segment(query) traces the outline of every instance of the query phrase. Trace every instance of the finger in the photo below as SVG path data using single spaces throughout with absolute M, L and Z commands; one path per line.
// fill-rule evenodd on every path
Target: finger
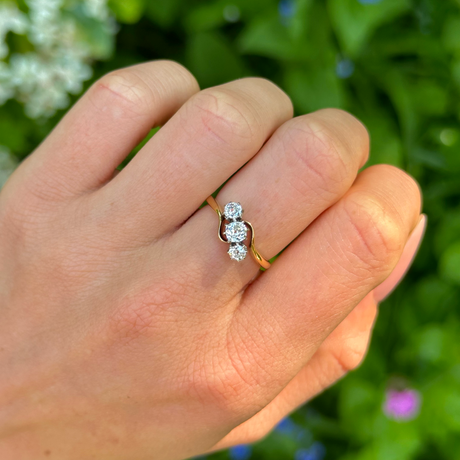
M 420 207 L 420 191 L 414 180 L 397 168 L 381 165 L 369 168 L 362 173 L 348 193 L 337 203 L 325 212 L 295 241 L 286 249 L 273 266 L 246 289 L 241 303 L 235 312 L 229 334 L 231 341 L 230 353 L 234 356 L 233 363 L 239 373 L 257 388 L 257 404 L 268 403 L 305 364 L 331 332 L 365 296 L 389 275 L 400 257 L 409 235 L 419 219 Z
M 104 200 L 113 203 L 113 216 L 126 215 L 126 222 L 139 238 L 151 239 L 171 230 L 193 214 L 203 201 L 253 156 L 277 127 L 292 116 L 292 105 L 287 95 L 271 82 L 258 78 L 247 78 L 202 91 L 190 99 L 146 145 L 116 179 L 103 189 Z
M 280 127 L 259 153 L 224 186 L 217 197 L 222 207 L 229 201 L 240 201 L 244 208 L 243 218 L 249 221 L 255 227 L 256 247 L 266 259 L 273 257 L 295 239 L 311 222 L 343 196 L 353 183 L 360 168 L 368 158 L 369 140 L 367 131 L 357 119 L 344 111 L 328 109 L 290 120 Z M 176 240 L 186 242 L 194 241 L 193 245 L 182 245 L 183 258 L 193 264 L 193 271 L 212 279 L 216 291 L 232 296 L 250 281 L 259 270 L 259 266 L 249 256 L 242 262 L 232 261 L 226 253 L 229 247 L 216 238 L 216 215 L 208 205 L 195 214 L 177 234 Z
M 267 435 L 281 420 L 300 406 L 320 393 L 344 376 L 348 372 L 359 366 L 367 352 L 373 327 L 377 313 L 377 305 L 371 292 L 365 297 L 324 341 L 311 359 L 275 398 L 262 410 L 245 422 L 235 428 L 212 449 L 215 450 L 223 449 L 235 445 L 255 442 Z
M 33 182 L 43 189 L 43 182 L 47 183 L 51 192 L 57 190 L 61 195 L 81 193 L 98 187 L 112 177 L 114 171 L 129 153 L 148 133 L 150 129 L 164 122 L 191 96 L 199 90 L 196 80 L 183 66 L 171 61 L 155 61 L 114 71 L 106 75 L 95 83 L 67 114 L 24 166 Z
M 260 439 L 270 432 L 282 419 L 309 400 L 322 392 L 350 371 L 358 367 L 366 355 L 373 327 L 377 313 L 377 302 L 381 300 L 382 295 L 387 295 L 401 279 L 407 271 L 415 257 L 423 237 L 427 220 L 423 214 L 422 217 L 407 241 L 402 254 L 395 268 L 387 279 L 364 298 L 325 340 L 320 346 L 311 359 L 275 398 L 267 406 L 254 416 L 230 432 L 214 449 L 218 450 L 234 445 L 253 442 Z

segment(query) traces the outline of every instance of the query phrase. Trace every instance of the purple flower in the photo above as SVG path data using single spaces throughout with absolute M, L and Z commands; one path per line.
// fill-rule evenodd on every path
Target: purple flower
M 359 3 L 367 5 L 365 4 L 376 4 L 380 2 L 382 0 L 358 0 L 359 2 Z
M 401 390 L 389 389 L 386 394 L 386 398 L 382 408 L 388 418 L 399 421 L 406 421 L 413 420 L 419 414 L 421 402 L 421 396 L 419 392 L 413 389 L 407 389 Z
M 239 445 L 233 447 L 229 449 L 230 458 L 233 460 L 248 460 L 251 456 L 252 450 L 251 446 L 247 445 Z

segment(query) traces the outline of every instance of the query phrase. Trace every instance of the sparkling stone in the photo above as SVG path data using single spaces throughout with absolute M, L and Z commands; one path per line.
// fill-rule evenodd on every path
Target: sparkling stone
M 246 245 L 238 243 L 233 243 L 235 244 L 231 244 L 228 250 L 228 254 L 229 254 L 231 259 L 238 261 L 242 261 L 246 256 L 248 251 Z
M 242 217 L 243 209 L 240 203 L 236 202 L 231 202 L 227 204 L 226 203 L 224 210 L 224 214 L 226 218 L 230 220 L 235 219 L 241 218 Z
M 244 222 L 239 221 L 231 222 L 226 224 L 225 233 L 228 241 L 232 243 L 237 243 L 241 242 L 245 240 L 247 235 L 247 228 Z

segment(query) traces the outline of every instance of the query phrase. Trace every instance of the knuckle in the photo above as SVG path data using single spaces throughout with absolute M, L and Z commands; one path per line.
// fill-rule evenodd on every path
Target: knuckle
M 349 160 L 346 149 L 340 142 L 328 123 L 322 120 L 303 117 L 299 117 L 286 125 L 286 132 L 282 134 L 282 144 L 286 162 L 293 175 L 295 187 L 301 187 L 301 193 L 305 192 L 305 188 L 310 191 L 321 192 L 322 196 L 333 197 L 350 185 L 356 174 L 356 170 L 352 170 L 353 162 Z
M 393 269 L 396 264 L 404 245 L 404 234 L 401 216 L 394 206 L 382 197 L 374 193 L 362 190 L 351 194 L 344 200 L 343 206 L 347 219 L 347 237 L 350 242 L 352 252 L 364 267 L 387 274 Z
M 317 111 L 317 113 L 326 115 L 329 118 L 333 119 L 338 123 L 342 123 L 347 130 L 349 130 L 350 126 L 365 140 L 369 140 L 369 133 L 366 127 L 360 120 L 350 113 L 344 110 L 337 108 L 328 108 Z
M 199 88 L 197 80 L 189 70 L 179 63 L 175 61 L 169 60 L 161 60 L 156 62 L 157 65 L 161 66 L 162 70 L 172 79 L 180 81 L 187 86 L 190 86 L 196 89 Z
M 190 395 L 211 403 L 221 412 L 226 414 L 227 419 L 239 422 L 245 420 L 261 410 L 268 402 L 264 392 L 264 386 L 255 375 L 260 375 L 261 371 L 254 362 L 254 358 L 245 350 L 237 351 L 237 347 L 231 344 L 232 340 L 226 336 L 227 332 L 223 330 L 222 341 L 218 344 L 214 343 L 210 346 L 205 346 L 209 351 L 203 353 L 203 349 L 192 354 L 200 358 L 191 361 L 184 375 L 185 380 L 183 382 Z
M 248 380 L 243 373 L 232 364 L 228 359 L 206 356 L 206 361 L 193 361 L 186 373 L 186 377 L 185 384 L 192 396 L 197 396 L 204 401 L 210 402 L 222 412 L 226 414 L 226 418 L 230 420 L 237 420 L 246 419 L 261 410 L 263 406 L 256 401 L 254 397 L 255 388 Z
M 227 360 L 208 355 L 203 358 L 191 360 L 186 371 L 183 376 L 180 386 L 186 389 L 186 393 L 191 397 L 201 400 L 218 408 L 219 412 L 226 414 L 225 418 L 229 420 L 238 420 L 243 417 L 247 408 L 244 403 L 249 402 L 247 385 L 242 377 L 232 366 Z
M 324 116 L 330 122 L 332 121 L 343 142 L 347 145 L 349 151 L 355 154 L 358 153 L 361 155 L 360 162 L 361 167 L 366 162 L 369 156 L 370 135 L 366 127 L 360 120 L 350 113 L 344 110 L 335 108 L 327 108 L 318 111 L 316 114 L 320 119 Z
M 152 90 L 139 73 L 129 69 L 121 69 L 105 75 L 94 85 L 93 102 L 97 106 L 102 110 L 106 110 L 107 104 L 101 103 L 98 97 L 101 93 L 105 93 L 101 101 L 106 101 L 106 97 L 109 98 L 111 110 L 116 111 L 118 106 L 121 114 L 126 110 L 131 114 L 143 114 L 149 108 L 153 95 Z
M 378 168 L 381 175 L 385 174 L 389 181 L 390 181 L 396 185 L 395 189 L 400 195 L 406 198 L 402 204 L 408 204 L 413 211 L 419 213 L 421 209 L 421 190 L 416 180 L 400 168 L 390 165 L 383 164 L 383 165 L 370 166 L 369 170 Z M 418 206 L 413 206 L 415 204 Z
M 334 366 L 337 370 L 338 377 L 341 377 L 354 370 L 358 368 L 362 363 L 366 355 L 367 349 L 367 343 L 365 344 L 361 343 L 357 345 L 354 341 L 352 345 L 348 343 L 335 350 L 331 354 L 331 358 L 333 361 Z
M 198 118 L 204 130 L 210 134 L 222 144 L 231 144 L 233 148 L 246 148 L 251 142 L 256 130 L 261 124 L 256 112 L 252 107 L 233 91 L 221 88 L 214 88 L 202 91 L 193 97 L 190 102 L 193 118 Z
M 5 200 L 0 206 L 0 220 L 1 228 L 17 241 L 23 245 L 30 240 L 36 239 L 40 235 L 46 235 L 49 230 L 48 222 L 53 215 L 54 208 L 54 204 L 50 199 L 46 200 L 38 193 L 34 193 L 41 188 L 33 188 L 29 191 L 27 187 L 20 191 L 18 190 L 14 198 Z

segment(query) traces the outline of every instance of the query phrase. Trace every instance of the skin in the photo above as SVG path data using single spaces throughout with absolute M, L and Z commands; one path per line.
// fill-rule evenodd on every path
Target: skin
M 418 184 L 403 171 L 382 164 L 359 172 L 369 156 L 369 136 L 361 123 L 345 111 L 329 109 L 294 118 L 290 98 L 271 82 L 253 77 L 200 91 L 193 75 L 175 62 L 157 61 L 113 72 L 95 83 L 33 154 L 14 173 L 0 195 L 0 458 L 9 460 L 54 459 L 78 460 L 179 459 L 262 438 L 280 419 L 357 366 L 365 354 L 379 301 L 394 288 L 412 259 L 422 235 L 425 219 L 420 217 L 421 199 Z M 217 218 L 210 206 L 198 209 L 206 198 L 231 177 L 217 196 L 220 203 L 239 200 L 245 208 L 244 217 L 254 225 L 258 249 L 267 259 L 286 249 L 269 270 L 263 273 L 250 257 L 240 263 L 230 260 L 216 234 Z M 163 126 L 120 174 L 113 171 L 153 126 Z

